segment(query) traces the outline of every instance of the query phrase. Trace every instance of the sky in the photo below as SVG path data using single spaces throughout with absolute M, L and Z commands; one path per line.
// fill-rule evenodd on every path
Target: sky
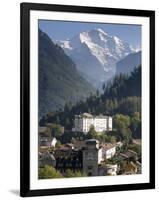
M 139 25 L 116 24 L 100 23 L 77 22 L 73 22 L 48 20 L 39 20 L 39 27 L 43 32 L 47 33 L 52 40 L 63 40 L 70 39 L 79 33 L 84 31 L 88 31 L 94 28 L 100 28 L 110 35 L 112 36 L 116 36 L 128 43 L 135 49 L 140 49 L 141 45 L 141 26 Z

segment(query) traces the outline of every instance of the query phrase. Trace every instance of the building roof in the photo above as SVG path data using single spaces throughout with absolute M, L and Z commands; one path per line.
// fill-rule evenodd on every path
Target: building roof
M 42 126 L 41 125 L 38 129 L 39 135 L 43 137 L 48 137 L 52 134 L 51 133 L 48 127 Z
M 53 139 L 57 139 L 56 138 L 50 137 L 41 137 L 40 140 L 42 142 L 52 142 Z
M 73 147 L 75 146 L 71 143 L 66 143 L 65 146 Z
M 53 125 L 53 123 L 47 123 L 46 126 L 48 127 Z
M 119 147 L 123 146 L 123 143 L 120 141 L 116 143 L 116 146 L 120 146 Z
M 83 141 L 77 140 L 74 142 L 74 147 L 78 149 L 80 149 L 86 146 L 86 145 L 85 141 L 81 140 Z
M 99 141 L 95 139 L 87 139 L 89 140 L 85 140 L 86 144 L 99 144 Z
M 92 119 L 93 115 L 88 113 L 84 113 L 82 114 L 81 115 L 81 116 L 86 117 L 91 117 Z
M 99 115 L 94 117 L 97 119 L 107 119 L 108 117 L 109 116 Z
M 63 145 L 65 146 L 62 148 L 67 149 L 74 149 L 74 145 L 71 143 L 67 143 Z
M 42 127 L 43 126 L 39 127 L 38 131 L 40 132 L 38 133 L 42 133 L 47 131 L 47 127 L 44 126 Z
M 137 153 L 133 151 L 129 150 L 127 152 L 121 153 L 120 152 L 120 156 L 124 157 L 125 158 L 130 158 L 134 156 L 137 156 Z
M 117 145 L 110 143 L 105 143 L 101 145 L 101 148 L 105 150 L 108 150 L 115 147 Z
M 45 152 L 40 155 L 42 159 L 46 159 L 55 160 L 55 158 L 53 154 L 48 152 Z
M 116 164 L 106 164 L 106 167 L 109 168 L 117 168 L 119 166 Z
M 106 116 L 101 114 L 96 116 L 93 115 L 89 113 L 83 113 L 79 115 L 74 115 L 77 117 L 81 117 L 92 118 L 103 119 L 101 118 L 105 119 L 109 117 L 109 118 L 112 116 Z

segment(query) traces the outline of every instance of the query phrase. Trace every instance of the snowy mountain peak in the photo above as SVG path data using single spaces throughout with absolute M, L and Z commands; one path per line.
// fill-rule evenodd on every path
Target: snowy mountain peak
M 70 47 L 70 41 L 68 40 L 64 40 L 66 41 L 58 41 L 57 43 L 64 49 L 71 49 L 69 50 L 73 49 Z
M 86 42 L 84 43 L 91 42 L 91 38 L 89 37 L 88 32 L 83 32 L 79 34 L 79 36 L 81 43 L 83 43 Z
M 122 59 L 129 54 L 134 52 L 130 45 L 116 36 L 112 36 L 108 34 L 103 30 L 99 28 L 95 28 L 93 29 L 88 31 L 84 31 L 75 36 L 71 39 L 64 41 L 58 41 L 58 43 L 65 51 L 67 55 L 71 57 L 71 58 L 76 64 L 79 71 L 86 77 L 88 81 L 93 82 L 93 84 L 98 84 L 106 81 L 109 79 L 115 74 L 116 70 L 116 63 L 120 60 Z
M 121 40 L 116 36 L 114 36 L 114 41 L 115 39 L 116 44 L 121 44 Z
M 76 39 L 76 41 L 78 37 L 81 42 L 82 43 L 86 43 L 87 45 L 87 42 L 97 43 L 103 40 L 104 40 L 104 38 L 108 37 L 108 34 L 101 29 L 97 28 L 99 29 L 96 28 L 95 29 L 91 29 L 93 30 L 86 31 L 79 33 L 80 34 L 74 37 L 76 38 L 73 38 L 73 39 L 77 38 Z M 112 37 L 110 36 L 109 36 L 110 38 Z
M 98 28 L 96 29 L 95 27 L 96 30 L 105 35 L 107 35 L 107 33 L 102 30 L 104 29 Z
M 105 32 L 103 32 L 105 31 L 100 28 L 95 28 L 87 32 L 90 34 L 99 34 L 97 35 L 102 34 L 106 36 L 109 35 Z

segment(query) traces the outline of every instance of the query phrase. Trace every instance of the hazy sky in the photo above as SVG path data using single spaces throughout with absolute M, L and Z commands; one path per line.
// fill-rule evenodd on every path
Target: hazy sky
M 47 20 L 39 20 L 39 28 L 46 33 L 53 39 L 51 40 L 64 40 L 69 39 L 81 32 L 90 30 L 94 28 L 100 28 L 104 30 L 107 33 L 112 36 L 116 36 L 130 44 L 133 48 L 140 48 L 141 46 L 141 26 L 139 25 L 131 25 L 115 24 L 97 23 L 77 22 L 55 21 L 51 20 L 49 21 Z

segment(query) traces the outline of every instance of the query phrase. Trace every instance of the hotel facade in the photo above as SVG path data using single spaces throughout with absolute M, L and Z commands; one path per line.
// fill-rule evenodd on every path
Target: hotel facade
M 98 115 L 100 116 L 94 116 L 88 113 L 84 113 L 80 115 L 75 115 L 75 119 L 74 123 L 75 127 L 72 130 L 75 132 L 81 132 L 88 133 L 91 126 L 92 124 L 97 132 L 110 131 L 112 130 L 112 117 L 108 116 Z

